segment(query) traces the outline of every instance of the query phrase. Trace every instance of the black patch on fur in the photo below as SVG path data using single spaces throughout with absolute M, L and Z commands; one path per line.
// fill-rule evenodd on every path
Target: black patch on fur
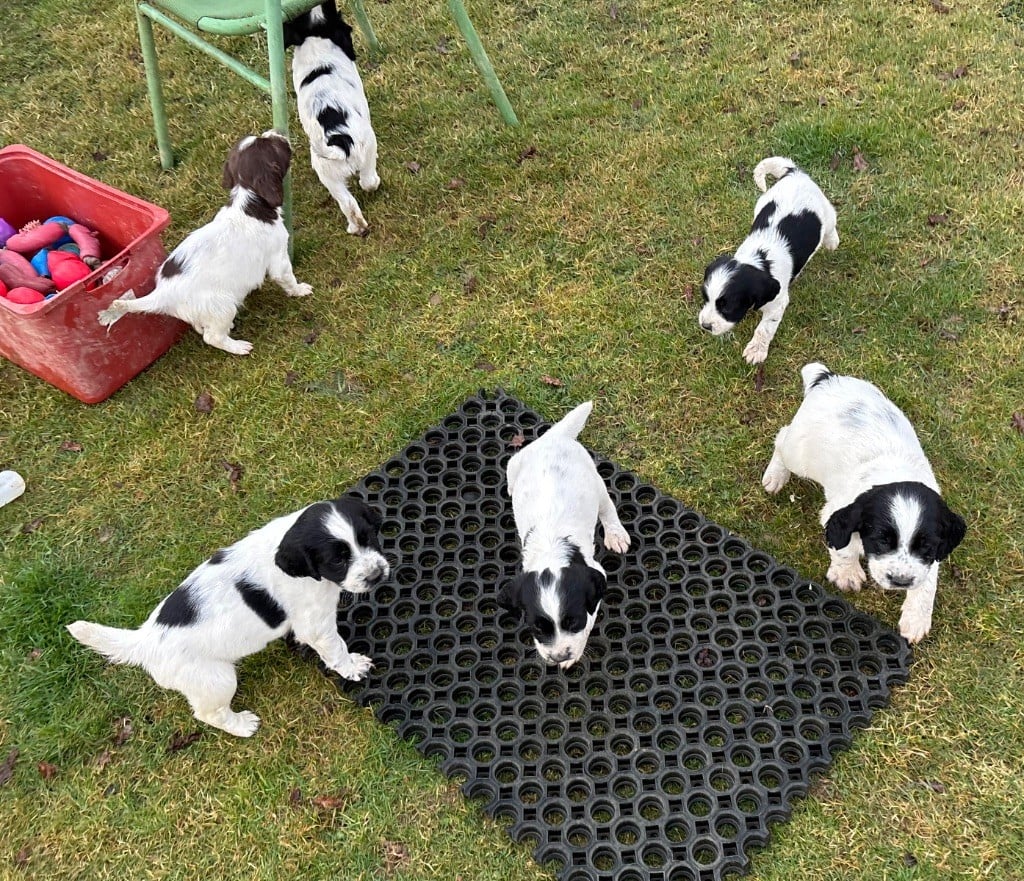
M 314 22 L 312 12 L 307 12 L 285 23 L 283 29 L 285 47 L 301 45 L 307 38 L 316 37 L 329 40 L 339 47 L 354 63 L 356 56 L 351 36 L 353 30 L 343 19 L 337 9 L 334 0 L 329 0 L 320 6 L 324 14 L 324 20 Z
M 542 589 L 549 587 L 557 577 L 557 593 L 561 619 L 557 624 L 562 632 L 578 633 L 586 628 L 588 614 L 593 614 L 604 595 L 607 580 L 599 571 L 587 565 L 579 548 L 573 545 L 573 551 L 567 565 L 561 568 L 557 575 L 546 569 L 541 572 L 523 572 L 506 584 L 499 592 L 497 600 L 500 606 L 522 618 L 528 634 L 543 645 L 553 642 L 556 634 L 556 624 L 541 610 L 540 595 Z
M 769 201 L 763 207 L 754 220 L 750 231 L 766 229 L 771 225 L 771 219 L 775 213 L 777 207 L 775 201 Z
M 793 260 L 792 279 L 796 278 L 818 247 L 821 241 L 822 224 L 818 216 L 807 210 L 784 217 L 778 224 L 777 229 L 780 236 L 785 239 Z
M 316 503 L 304 510 L 282 539 L 275 556 L 275 564 L 288 575 L 298 578 L 324 579 L 337 584 L 343 583 L 354 553 L 347 542 L 337 538 L 326 529 L 325 520 L 335 509 L 351 524 L 357 544 L 362 548 L 380 551 L 378 535 L 381 518 L 377 511 L 355 497 L 343 497 L 335 500 Z
M 348 113 L 344 108 L 329 106 L 321 110 L 317 116 L 317 120 L 323 129 L 327 143 L 344 151 L 346 156 L 350 155 L 354 142 L 350 135 L 345 130 L 347 126 Z
M 761 308 L 770 302 L 779 294 L 780 284 L 767 270 L 748 264 L 732 261 L 735 265 L 716 300 L 715 307 L 721 316 L 731 323 L 739 323 L 750 310 Z
M 809 385 L 808 390 L 812 389 L 834 378 L 837 375 L 828 370 L 823 370 Z
M 279 218 L 277 208 L 271 205 L 265 200 L 253 192 L 245 193 L 244 200 L 242 204 L 242 210 L 246 215 L 264 223 L 271 224 L 275 223 Z
M 186 581 L 173 591 L 165 600 L 156 619 L 157 623 L 170 627 L 178 627 L 192 625 L 198 618 L 198 609 L 192 594 L 192 582 Z
M 346 133 L 336 133 L 330 135 L 327 139 L 328 145 L 336 147 L 344 151 L 347 157 L 350 155 L 354 142 L 350 135 Z
M 334 72 L 333 66 L 326 64 L 315 68 L 306 75 L 302 80 L 299 88 L 303 88 L 322 76 L 329 75 Z
M 210 565 L 217 565 L 223 563 L 229 555 L 229 550 L 223 548 L 218 550 L 208 559 L 207 563 Z
M 235 586 L 246 604 L 270 629 L 276 629 L 286 620 L 286 614 L 277 601 L 263 588 L 244 577 L 235 582 Z
M 169 279 L 179 275 L 184 271 L 184 261 L 176 254 L 172 253 L 164 262 L 159 269 L 158 275 L 161 280 Z
M 909 541 L 910 552 L 927 564 L 944 560 L 962 540 L 966 532 L 966 524 L 961 517 L 949 509 L 939 494 L 922 483 L 907 481 L 875 486 L 861 494 L 849 505 L 833 513 L 826 525 L 826 539 L 829 547 L 839 550 L 847 546 L 855 532 L 859 534 L 867 557 L 878 556 L 893 552 L 901 541 L 890 511 L 894 497 L 898 495 L 917 501 L 920 512 L 917 526 Z

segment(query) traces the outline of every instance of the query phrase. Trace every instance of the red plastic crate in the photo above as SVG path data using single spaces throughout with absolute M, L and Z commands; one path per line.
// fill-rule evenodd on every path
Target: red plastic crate
M 20 144 L 0 149 L 0 215 L 17 229 L 29 221 L 59 215 L 69 216 L 97 232 L 105 262 L 93 273 L 44 302 L 22 306 L 0 297 L 0 355 L 86 403 L 96 403 L 105 399 L 167 351 L 187 329 L 187 324 L 167 316 L 134 315 L 108 329 L 98 323 L 96 314 L 131 289 L 138 298 L 153 291 L 156 272 L 167 255 L 159 236 L 171 220 L 166 210 L 94 180 Z M 121 267 L 121 272 L 104 285 L 100 280 L 114 267 Z

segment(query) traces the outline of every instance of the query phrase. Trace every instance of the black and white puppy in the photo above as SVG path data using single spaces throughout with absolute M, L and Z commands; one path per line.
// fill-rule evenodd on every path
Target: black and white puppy
M 751 364 L 764 363 L 789 301 L 789 286 L 820 246 L 833 250 L 839 245 L 835 209 L 810 177 L 786 157 L 769 157 L 758 163 L 753 173 L 755 183 L 764 194 L 756 202 L 751 232 L 734 254 L 720 256 L 707 267 L 702 288 L 703 306 L 699 314 L 699 326 L 717 336 L 731 331 L 752 309 L 761 309 L 762 318 L 744 352 L 744 358 Z M 766 175 L 778 178 L 776 184 L 766 192 Z
M 875 385 L 855 377 L 835 375 L 820 363 L 809 363 L 801 370 L 805 397 L 791 423 L 778 431 L 773 456 L 761 480 L 768 493 L 778 493 L 793 473 L 821 484 L 826 500 L 820 515 L 831 557 L 827 578 L 842 590 L 859 590 L 866 578 L 859 559 L 865 555 L 872 578 L 884 589 L 907 591 L 898 629 L 911 644 L 920 641 L 930 631 L 939 565 L 963 539 L 966 529 L 964 519 L 949 509 L 941 497 L 932 468 L 907 417 Z
M 346 185 L 349 177 L 358 176 L 360 187 L 365 191 L 377 190 L 381 182 L 376 170 L 377 142 L 371 123 L 369 107 L 355 62 L 356 58 L 351 36 L 352 28 L 340 18 L 334 0 L 330 0 L 284 24 L 285 46 L 295 46 L 292 64 L 293 81 L 297 96 L 299 118 L 309 140 L 312 166 L 323 184 L 339 204 L 347 220 L 347 233 L 365 236 L 369 229 L 358 204 Z
M 187 235 L 158 269 L 156 286 L 148 296 L 136 299 L 130 291 L 97 315 L 101 325 L 110 326 L 127 313 L 153 313 L 169 315 L 191 324 L 207 344 L 236 355 L 246 355 L 253 349 L 250 342 L 230 338 L 235 316 L 248 294 L 270 277 L 290 296 L 306 296 L 313 292 L 311 286 L 296 281 L 288 251 L 289 234 L 282 220 L 283 184 L 292 157 L 288 140 L 273 130 L 258 136 L 245 136 L 231 149 L 223 169 L 222 185 L 231 192 L 227 202 L 209 223 Z
M 592 402 L 583 403 L 508 460 L 507 483 L 512 500 L 514 517 L 522 548 L 522 573 L 499 591 L 498 602 L 503 608 L 521 613 L 542 659 L 565 670 L 581 658 L 606 588 L 606 573 L 594 558 L 596 524 L 599 519 L 603 527 L 605 547 L 624 554 L 631 541 L 620 521 L 606 487 L 588 451 L 576 440 L 592 409 Z
M 316 503 L 272 521 L 229 547 L 219 550 L 193 571 L 152 613 L 141 627 L 130 631 L 79 620 L 67 628 L 78 641 L 105 655 L 112 662 L 143 667 L 161 687 L 180 691 L 188 700 L 196 718 L 239 737 L 252 736 L 260 722 L 252 711 L 233 712 L 230 705 L 237 686 L 235 663 L 291 631 L 297 640 L 314 648 L 326 666 L 350 681 L 362 679 L 372 666 L 371 658 L 349 652 L 337 629 L 337 606 L 342 589 L 356 594 L 366 592 L 390 574 L 378 542 L 379 514 L 357 498 L 346 497 Z

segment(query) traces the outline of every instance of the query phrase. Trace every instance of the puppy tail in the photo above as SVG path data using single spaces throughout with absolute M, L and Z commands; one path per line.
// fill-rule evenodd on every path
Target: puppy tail
M 763 159 L 755 168 L 753 172 L 753 178 L 756 185 L 761 192 L 767 191 L 766 175 L 779 179 L 798 166 L 789 158 L 776 156 Z
M 113 663 L 122 664 L 138 664 L 137 653 L 140 638 L 139 631 L 114 628 L 85 621 L 78 621 L 67 625 L 67 629 L 76 640 L 105 656 Z
M 555 432 L 571 438 L 577 438 L 585 425 L 593 407 L 593 401 L 587 401 L 577 406 L 552 427 L 548 432 Z
M 817 385 L 829 379 L 835 375 L 823 364 L 819 362 L 812 362 L 805 365 L 801 370 L 801 376 L 803 381 L 804 395 Z

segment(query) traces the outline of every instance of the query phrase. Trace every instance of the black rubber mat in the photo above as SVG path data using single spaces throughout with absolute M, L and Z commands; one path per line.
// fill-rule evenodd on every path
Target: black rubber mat
M 338 628 L 351 649 L 375 659 L 370 678 L 348 691 L 462 783 L 466 795 L 484 800 L 487 814 L 508 820 L 512 837 L 533 844 L 535 859 L 571 881 L 711 881 L 748 870 L 747 849 L 767 844 L 771 825 L 788 819 L 793 802 L 888 699 L 891 686 L 907 681 L 910 649 L 896 633 L 606 459 L 594 456 L 633 544 L 625 556 L 600 550 L 598 558 L 609 574 L 608 590 L 584 659 L 565 672 L 543 664 L 518 624 L 495 603 L 499 584 L 516 573 L 519 553 L 504 467 L 519 443 L 533 440 L 546 423 L 518 401 L 500 392 L 474 397 L 352 489 L 385 513 L 382 544 L 393 565 L 392 580 L 341 611 Z

